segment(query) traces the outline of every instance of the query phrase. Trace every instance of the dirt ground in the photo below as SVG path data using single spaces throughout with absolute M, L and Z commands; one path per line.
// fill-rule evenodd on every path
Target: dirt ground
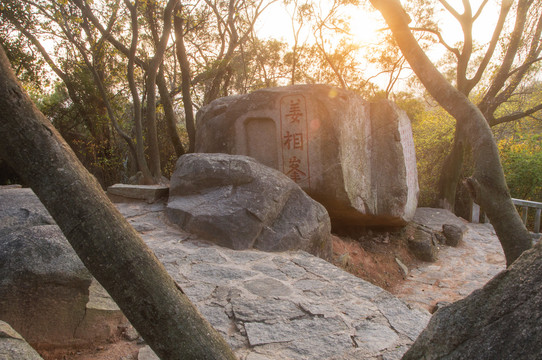
M 407 274 L 401 267 L 401 265 L 411 268 L 418 262 L 408 250 L 407 241 L 410 229 L 406 228 L 399 231 L 369 231 L 360 235 L 340 236 L 334 236 L 333 241 L 333 263 L 337 266 L 354 275 L 372 283 L 393 293 L 394 287 L 399 283 L 405 280 Z
M 109 344 L 101 344 L 97 346 L 84 349 L 64 349 L 42 350 L 38 350 L 38 351 L 44 360 L 136 360 L 139 349 L 144 345 L 134 341 L 119 340 L 119 341 Z
M 394 287 L 405 279 L 406 275 L 398 262 L 409 268 L 414 267 L 417 261 L 410 253 L 407 247 L 407 238 L 409 230 L 408 228 L 396 232 L 390 231 L 373 231 L 369 230 L 356 233 L 351 232 L 347 235 L 333 235 L 333 264 L 359 277 L 393 293 Z M 104 344 L 86 349 L 68 349 L 42 350 L 38 352 L 46 360 L 137 360 L 137 352 L 144 345 L 137 341 L 120 340 L 110 344 Z

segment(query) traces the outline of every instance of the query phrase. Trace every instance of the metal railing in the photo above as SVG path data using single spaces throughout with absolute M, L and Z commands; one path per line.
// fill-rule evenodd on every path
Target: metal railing
M 534 233 L 536 234 L 540 233 L 540 229 L 542 208 L 542 202 L 537 202 L 512 198 L 512 202 L 517 206 L 521 207 L 521 214 L 520 214 L 524 224 L 527 225 L 527 221 L 529 208 L 535 209 L 534 222 Z M 472 217 L 471 222 L 475 223 L 487 221 L 485 215 L 481 210 L 479 205 L 473 203 L 472 213 Z

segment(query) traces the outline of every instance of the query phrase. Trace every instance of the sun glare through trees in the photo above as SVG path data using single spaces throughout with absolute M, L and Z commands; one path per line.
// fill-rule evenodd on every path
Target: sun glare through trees
M 178 156 L 194 149 L 195 114 L 199 108 L 222 96 L 248 93 L 261 88 L 298 84 L 323 83 L 357 92 L 368 99 L 391 98 L 406 110 L 412 120 L 415 133 L 428 136 L 416 140 L 423 199 L 434 204 L 442 195 L 438 183 L 444 160 L 454 145 L 454 126 L 436 120 L 449 115 L 441 111 L 414 75 L 382 16 L 367 0 L 245 0 L 184 2 L 179 0 L 126 1 L 122 2 L 88 1 L 5 0 L 0 5 L 0 40 L 18 76 L 35 101 L 103 186 L 127 179 L 140 170 L 147 183 L 161 182 L 161 175 L 169 175 Z M 403 2 L 411 30 L 422 48 L 445 78 L 481 109 L 499 142 L 508 144 L 515 139 L 527 139 L 540 132 L 541 60 L 542 2 L 529 0 L 416 0 Z M 540 201 L 540 185 L 529 192 L 532 201 Z M 501 146 L 507 152 L 506 161 L 517 147 Z M 461 166 L 460 177 L 467 176 L 469 165 Z M 538 179 L 525 179 L 528 184 L 539 184 Z M 443 133 L 439 140 L 429 135 Z M 429 134 L 427 127 L 436 129 Z

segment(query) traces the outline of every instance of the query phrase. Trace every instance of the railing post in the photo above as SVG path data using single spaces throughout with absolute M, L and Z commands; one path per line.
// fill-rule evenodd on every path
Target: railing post
M 541 208 L 537 208 L 536 210 L 534 227 L 534 231 L 537 235 L 540 231 L 541 215 L 542 210 Z
M 522 206 L 522 219 L 525 226 L 527 223 L 528 209 L 527 205 L 526 207 L 525 205 L 523 208 Z
M 477 204 L 473 202 L 472 209 L 471 222 L 474 223 L 479 223 L 480 219 L 480 206 Z

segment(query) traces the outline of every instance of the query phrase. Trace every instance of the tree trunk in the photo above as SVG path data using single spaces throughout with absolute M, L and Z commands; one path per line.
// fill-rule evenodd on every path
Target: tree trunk
M 110 294 L 130 321 L 161 359 L 235 359 L 234 355 L 220 336 L 199 314 L 183 292 L 168 274 L 165 269 L 135 231 L 109 201 L 93 176 L 88 173 L 51 124 L 37 109 L 21 88 L 11 70 L 8 59 L 0 47 L 0 136 L 3 140 L 0 144 L 0 155 L 32 188 L 51 214 L 84 264 Z
M 176 13 L 174 17 L 174 29 L 176 41 L 175 46 L 181 72 L 181 85 L 182 99 L 185 112 L 185 122 L 189 140 L 189 147 L 188 152 L 191 153 L 195 151 L 195 126 L 194 115 L 191 96 L 191 77 L 190 66 L 184 43 L 184 35 L 182 14 L 181 12 L 182 6 L 180 2 L 176 6 Z
M 165 118 L 168 130 L 168 134 L 175 150 L 176 156 L 178 157 L 182 156 L 185 152 L 180 138 L 177 129 L 177 118 L 174 111 L 173 105 L 166 82 L 164 76 L 162 67 L 158 74 L 157 81 L 161 102 L 164 108 Z
M 161 167 L 160 156 L 157 132 L 156 109 L 156 81 L 157 73 L 155 72 L 148 71 L 146 81 L 147 96 L 146 117 L 147 138 L 147 142 L 149 149 L 149 167 L 153 178 L 156 183 L 160 183 L 162 175 L 161 172 Z
M 415 73 L 428 91 L 443 108 L 452 115 L 464 130 L 468 144 L 472 150 L 475 166 L 474 175 L 465 182 L 474 201 L 484 208 L 489 219 L 494 228 L 503 248 L 506 259 L 508 265 L 512 264 L 523 251 L 531 247 L 531 238 L 513 204 L 506 184 L 496 144 L 488 124 L 480 110 L 448 82 L 430 61 L 408 28 L 409 18 L 398 0 L 371 0 L 372 4 L 381 12 L 391 29 L 399 47 Z
M 462 171 L 463 161 L 465 149 L 464 138 L 458 123 L 456 127 L 456 132 L 454 136 L 454 141 L 452 149 L 445 159 L 442 167 L 438 184 L 439 193 L 435 205 L 440 208 L 446 209 L 454 212 L 455 208 L 456 190 L 459 183 Z
M 134 123 L 136 135 L 136 159 L 138 171 L 141 171 L 142 177 L 141 184 L 150 184 L 154 183 L 152 176 L 145 157 L 142 122 L 141 108 L 141 104 L 135 80 L 134 69 L 139 33 L 137 10 L 136 5 L 131 5 L 129 1 L 125 1 L 131 15 L 132 36 L 130 48 L 128 53 L 127 76 L 128 81 L 133 103 L 134 119 Z

